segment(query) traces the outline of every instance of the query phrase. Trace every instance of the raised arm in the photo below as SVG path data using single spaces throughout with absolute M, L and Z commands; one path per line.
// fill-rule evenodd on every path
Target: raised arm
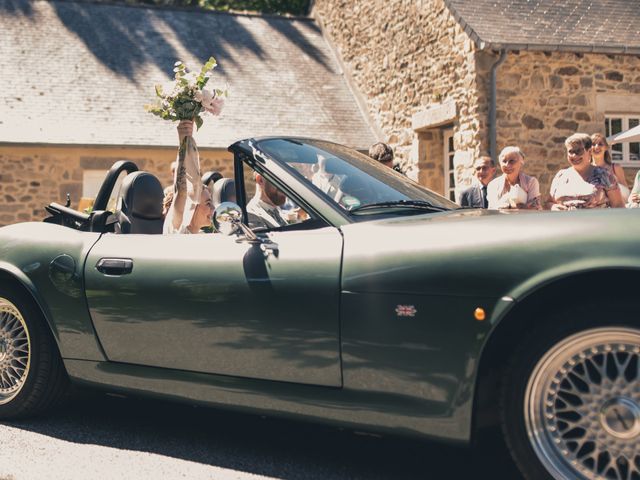
M 180 144 L 174 180 L 174 194 L 173 205 L 174 211 L 172 221 L 174 229 L 178 230 L 182 224 L 187 196 L 187 175 L 185 162 L 187 145 L 186 138 L 192 136 L 193 132 L 193 121 L 187 120 L 183 120 L 179 122 L 177 129 Z

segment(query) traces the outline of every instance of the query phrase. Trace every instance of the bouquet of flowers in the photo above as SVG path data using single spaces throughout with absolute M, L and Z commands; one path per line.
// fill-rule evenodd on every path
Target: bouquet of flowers
M 215 88 L 210 90 L 205 88 L 212 74 L 213 69 L 217 66 L 216 58 L 211 57 L 201 68 L 199 74 L 189 71 L 183 62 L 177 61 L 174 65 L 175 80 L 165 87 L 156 84 L 155 89 L 157 98 L 154 104 L 145 105 L 146 110 L 162 119 L 174 121 L 185 120 L 193 120 L 199 130 L 203 123 L 201 113 L 206 112 L 216 116 L 221 113 L 224 103 L 222 96 L 226 97 L 228 93 L 226 89 Z

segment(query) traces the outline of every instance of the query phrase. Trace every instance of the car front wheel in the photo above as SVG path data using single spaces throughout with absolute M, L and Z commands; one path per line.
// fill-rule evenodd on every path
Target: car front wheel
M 508 371 L 502 394 L 502 425 L 507 443 L 521 471 L 527 478 L 580 479 L 623 479 L 640 480 L 640 330 L 629 326 L 596 326 L 567 334 L 548 332 L 530 338 L 515 355 Z
M 22 292 L 4 288 L 0 293 L 0 418 L 16 418 L 38 413 L 52 406 L 64 395 L 68 381 L 56 345 L 40 312 L 31 299 Z

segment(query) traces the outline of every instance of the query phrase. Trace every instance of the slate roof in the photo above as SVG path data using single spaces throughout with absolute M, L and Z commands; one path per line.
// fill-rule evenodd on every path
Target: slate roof
M 333 54 L 316 24 L 309 19 L 243 15 L 200 11 L 63 1 L 0 0 L 0 142 L 99 145 L 176 146 L 175 124 L 161 120 L 144 111 L 143 105 L 154 98 L 154 84 L 170 81 L 174 62 L 178 59 L 197 67 L 214 54 L 220 65 L 211 83 L 228 84 L 230 95 L 223 114 L 218 118 L 208 117 L 196 137 L 200 147 L 225 148 L 238 138 L 267 135 L 297 135 L 321 138 L 364 149 L 376 140 L 367 118 L 362 114 Z
M 640 5 L 639 0 L 445 0 L 446 4 L 456 19 L 481 49 L 526 49 L 535 50 L 640 54 Z

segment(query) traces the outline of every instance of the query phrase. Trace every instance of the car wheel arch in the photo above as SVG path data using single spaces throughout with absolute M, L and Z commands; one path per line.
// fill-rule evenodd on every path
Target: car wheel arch
M 505 309 L 500 317 L 494 320 L 494 325 L 480 352 L 475 378 L 475 388 L 473 404 L 472 433 L 476 441 L 480 429 L 497 425 L 497 392 L 504 367 L 528 327 L 528 322 L 536 322 L 541 325 L 554 315 L 545 316 L 546 312 L 552 313 L 551 309 L 560 305 L 564 308 L 570 307 L 572 303 L 577 303 L 580 295 L 597 295 L 603 298 L 611 298 L 630 299 L 637 295 L 633 287 L 640 279 L 640 269 L 632 268 L 603 268 L 578 272 L 558 278 L 532 289 L 513 302 L 511 308 Z
M 60 348 L 58 332 L 47 309 L 37 293 L 35 286 L 25 274 L 12 265 L 0 264 L 0 285 L 7 285 L 20 290 L 32 300 L 42 315 L 59 351 Z

